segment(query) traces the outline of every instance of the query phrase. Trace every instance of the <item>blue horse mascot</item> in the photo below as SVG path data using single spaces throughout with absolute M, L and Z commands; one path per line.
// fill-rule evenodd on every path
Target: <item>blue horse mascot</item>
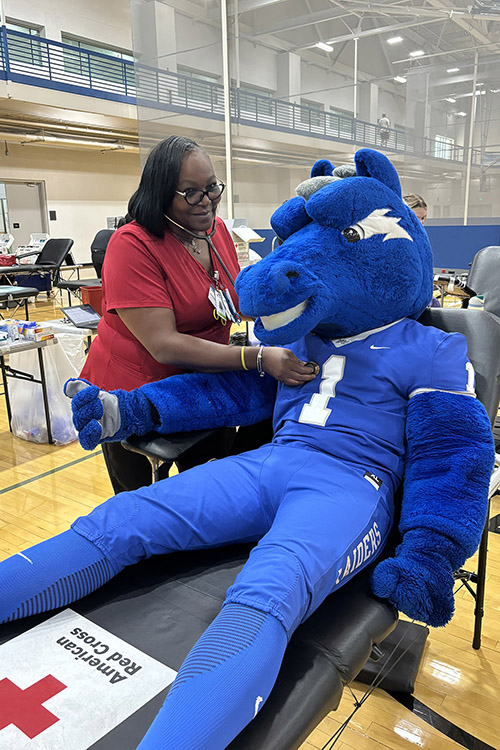
M 474 373 L 463 336 L 424 326 L 417 319 L 432 297 L 432 257 L 427 237 L 418 219 L 402 200 L 398 175 L 386 156 L 365 148 L 355 154 L 356 173 L 334 171 L 326 159 L 315 163 L 311 177 L 297 188 L 298 195 L 277 208 L 270 222 L 283 243 L 269 256 L 238 274 L 237 287 L 242 313 L 256 320 L 254 330 L 260 342 L 257 370 L 178 375 L 133 391 L 104 392 L 82 381 L 69 381 L 65 390 L 73 399 L 74 421 L 84 448 L 153 430 L 162 433 L 255 423 L 273 414 L 274 434 L 272 442 L 252 451 L 208 463 L 138 491 L 117 495 L 76 521 L 68 531 L 0 563 L 0 622 L 67 604 L 97 588 L 126 567 L 152 555 L 255 541 L 249 560 L 228 591 L 222 610 L 184 661 L 164 705 L 139 746 L 141 750 L 223 750 L 257 713 L 273 688 L 287 643 L 295 629 L 335 590 L 380 556 L 394 520 L 394 494 L 403 482 L 400 522 L 401 542 L 393 557 L 382 559 L 372 572 L 372 590 L 411 618 L 442 627 L 453 615 L 453 574 L 477 548 L 486 517 L 488 485 L 494 454 L 490 422 L 474 393 Z M 310 363 L 317 377 L 298 387 L 279 384 L 265 373 L 266 345 L 287 345 L 301 361 Z

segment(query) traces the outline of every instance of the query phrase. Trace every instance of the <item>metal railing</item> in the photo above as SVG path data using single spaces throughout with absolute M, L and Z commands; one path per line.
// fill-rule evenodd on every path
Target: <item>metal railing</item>
M 222 120 L 224 116 L 223 87 L 219 84 L 143 65 L 134 65 L 131 61 L 1 27 L 0 48 L 0 79 L 144 106 Z M 372 147 L 381 147 L 379 126 L 347 115 L 313 108 L 234 88 L 231 91 L 231 115 L 234 122 L 246 125 Z M 397 129 L 389 129 L 389 140 L 384 148 L 413 156 L 437 159 L 446 163 L 465 164 L 467 157 L 466 147 L 454 145 L 443 147 L 442 142 Z M 472 165 L 482 165 L 481 150 L 472 149 Z M 500 164 L 499 155 L 489 153 L 490 164 Z

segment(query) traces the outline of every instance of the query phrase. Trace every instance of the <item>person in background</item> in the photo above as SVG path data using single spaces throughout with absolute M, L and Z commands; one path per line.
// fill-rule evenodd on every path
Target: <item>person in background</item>
M 403 200 L 419 219 L 424 226 L 427 219 L 427 213 L 428 211 L 427 204 L 423 197 L 415 193 L 410 193 L 403 196 Z
M 425 225 L 427 218 L 427 204 L 423 198 L 423 197 L 415 193 L 410 193 L 403 196 L 403 200 L 414 213 L 423 225 Z M 438 299 L 433 296 L 430 301 L 429 307 L 440 307 L 441 305 Z M 439 291 L 438 287 L 434 286 L 434 291 Z
M 217 178 L 208 154 L 189 138 L 171 136 L 157 145 L 147 158 L 138 188 L 129 201 L 128 212 L 131 220 L 113 232 L 108 244 L 102 270 L 102 317 L 80 377 L 103 389 L 129 391 L 144 384 L 189 371 L 212 372 L 257 368 L 257 347 L 229 346 L 231 322 L 238 320 L 238 300 L 234 290 L 234 279 L 239 271 L 235 246 L 223 221 L 215 216 L 225 185 Z M 118 443 L 107 443 L 102 449 L 114 492 L 133 490 L 151 483 L 151 469 L 147 457 L 127 451 Z M 267 346 L 262 353 L 262 367 L 266 372 L 287 385 L 297 385 L 316 377 L 309 366 L 299 360 L 287 349 Z M 196 455 L 178 466 L 181 470 L 227 453 L 234 438 L 234 430 L 224 430 L 196 450 Z M 170 466 L 163 464 L 162 477 L 167 476 Z
M 380 135 L 381 145 L 385 147 L 388 145 L 389 135 L 389 129 L 391 125 L 390 120 L 384 112 L 380 118 L 379 117 L 378 124 L 380 129 L 379 133 Z

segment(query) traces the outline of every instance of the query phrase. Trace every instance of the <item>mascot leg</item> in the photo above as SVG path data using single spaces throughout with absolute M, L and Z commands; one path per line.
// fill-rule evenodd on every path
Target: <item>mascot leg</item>
M 97 589 L 126 567 L 150 556 L 182 550 L 207 548 L 239 541 L 255 541 L 267 531 L 270 522 L 259 507 L 259 498 L 254 486 L 253 473 L 260 468 L 260 460 L 251 456 L 261 452 L 255 451 L 243 461 L 238 456 L 209 463 L 137 491 L 119 494 L 96 508 L 87 516 L 77 519 L 68 531 L 0 562 L 0 623 L 65 606 Z
M 118 571 L 94 544 L 81 536 L 71 528 L 65 532 L 0 562 L 0 623 L 39 613 L 54 608 L 64 606 L 90 593 L 108 581 Z
M 328 594 L 372 561 L 381 550 L 392 523 L 392 492 L 385 484 L 378 490 L 363 477 L 363 473 L 314 451 L 274 446 L 263 463 L 259 478 L 262 507 L 273 521 L 271 527 L 252 551 L 249 560 L 228 592 L 221 612 L 187 656 L 160 712 L 137 750 L 224 750 L 251 720 L 266 700 L 277 677 L 287 642 L 298 625 L 316 609 Z
M 274 616 L 243 605 L 229 603 L 225 606 L 188 655 L 181 668 L 162 708 L 137 750 L 222 750 L 252 720 L 268 697 L 276 679 L 287 644 L 287 636 L 282 624 Z

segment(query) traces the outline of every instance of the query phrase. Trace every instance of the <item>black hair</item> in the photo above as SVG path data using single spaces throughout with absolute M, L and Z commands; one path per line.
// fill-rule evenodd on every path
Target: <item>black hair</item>
M 164 215 L 168 210 L 175 195 L 182 160 L 186 152 L 201 148 L 196 142 L 188 138 L 177 136 L 171 136 L 156 145 L 149 155 L 143 169 L 139 186 L 130 199 L 128 206 L 128 214 L 153 235 L 160 238 L 164 236 L 166 221 Z
M 120 218 L 117 223 L 116 228 L 120 228 L 130 222 L 133 221 L 133 218 L 128 212 L 125 216 Z

